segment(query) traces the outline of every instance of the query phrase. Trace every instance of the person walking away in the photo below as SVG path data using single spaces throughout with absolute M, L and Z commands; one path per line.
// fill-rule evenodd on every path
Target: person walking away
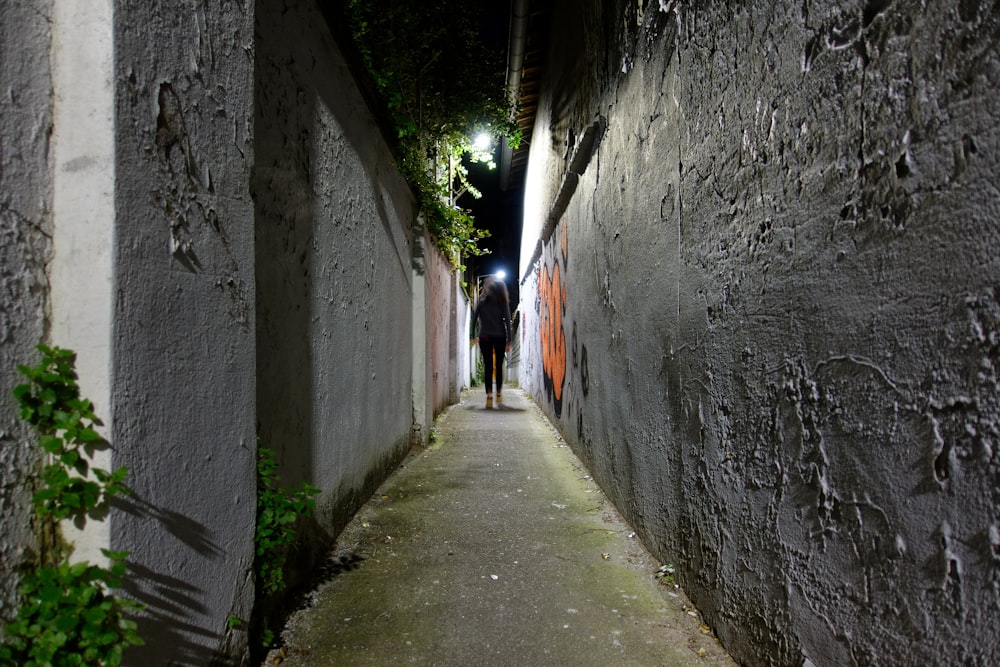
M 498 405 L 503 403 L 502 393 L 504 352 L 510 351 L 512 343 L 512 327 L 508 293 L 504 281 L 489 276 L 484 282 L 472 321 L 473 345 L 478 341 L 484 362 L 486 393 L 486 408 L 493 408 L 493 391 L 494 368 L 496 369 L 496 393 Z M 478 339 L 475 335 L 477 323 L 479 324 Z

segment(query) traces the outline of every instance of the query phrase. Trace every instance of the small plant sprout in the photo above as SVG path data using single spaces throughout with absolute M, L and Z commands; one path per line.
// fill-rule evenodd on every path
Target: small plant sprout
M 665 564 L 658 569 L 655 576 L 663 583 L 676 585 L 675 575 L 676 571 L 674 566 L 670 564 Z
M 258 449 L 257 471 L 258 479 L 257 524 L 255 539 L 257 574 L 260 587 L 265 594 L 274 594 L 285 587 L 283 570 L 289 549 L 294 543 L 296 535 L 296 523 L 300 517 L 310 517 L 315 509 L 315 502 L 312 497 L 320 490 L 306 482 L 296 489 L 285 489 L 280 486 L 273 451 L 262 447 Z
M 316 508 L 313 496 L 321 491 L 307 482 L 294 489 L 283 488 L 280 484 L 274 451 L 260 446 L 257 453 L 257 476 L 258 484 L 257 507 L 257 522 L 254 540 L 255 548 L 255 570 L 258 594 L 267 597 L 274 596 L 285 589 L 284 569 L 289 553 L 297 540 L 297 526 L 300 519 L 311 516 Z M 258 607 L 251 621 L 251 629 L 257 631 L 261 647 L 271 646 L 276 636 L 272 627 L 278 621 L 263 611 L 266 607 Z

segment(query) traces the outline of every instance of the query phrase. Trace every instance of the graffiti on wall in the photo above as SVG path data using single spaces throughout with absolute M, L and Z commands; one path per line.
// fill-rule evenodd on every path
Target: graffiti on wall
M 543 379 L 547 398 L 552 404 L 557 417 L 561 416 L 567 369 L 567 345 L 564 324 L 566 313 L 566 288 L 563 282 L 563 268 L 568 260 L 568 252 L 565 220 L 562 224 L 561 237 L 562 262 L 558 257 L 553 258 L 551 269 L 546 266 L 547 262 L 542 262 L 538 269 L 538 282 L 539 308 Z
M 563 389 L 566 375 L 566 339 L 563 324 L 566 300 L 566 289 L 562 283 L 560 267 L 557 262 L 550 271 L 543 265 L 539 266 L 538 287 L 541 310 L 540 329 L 544 383 L 547 397 L 553 404 L 557 416 L 561 415 Z
M 576 424 L 578 445 L 585 451 L 589 451 L 589 439 L 585 409 L 586 402 L 591 390 L 591 384 L 585 323 L 578 322 L 567 302 L 567 281 L 570 253 L 567 235 L 567 221 L 562 219 L 558 233 L 547 245 L 545 254 L 537 269 L 537 289 L 534 311 L 539 327 L 544 394 L 556 417 Z

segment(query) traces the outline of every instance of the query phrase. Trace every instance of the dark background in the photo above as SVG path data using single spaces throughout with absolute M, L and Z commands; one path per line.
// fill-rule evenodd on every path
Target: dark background
M 470 210 L 475 219 L 477 227 L 489 231 L 490 236 L 479 243 L 480 248 L 489 250 L 489 254 L 467 258 L 466 263 L 470 277 L 492 274 L 503 269 L 507 275 L 505 280 L 511 299 L 512 312 L 518 302 L 519 262 L 523 205 L 521 187 L 503 193 L 499 187 L 499 166 L 491 171 L 484 165 L 469 165 L 469 180 L 482 192 L 483 197 L 477 200 L 467 193 L 459 201 L 460 205 Z M 499 163 L 499 153 L 496 158 Z
M 483 193 L 483 197 L 477 200 L 467 194 L 460 198 L 459 205 L 471 211 L 477 227 L 489 231 L 490 237 L 481 241 L 480 247 L 489 250 L 489 254 L 465 259 L 470 284 L 478 276 L 492 274 L 502 269 L 507 275 L 505 280 L 511 299 L 511 310 L 515 309 L 518 301 L 519 263 L 523 206 L 522 202 L 523 188 L 521 183 L 511 183 L 511 189 L 506 192 L 500 191 L 500 143 L 506 139 L 494 137 L 494 161 L 498 166 L 491 170 L 480 164 L 467 164 L 470 182 Z M 508 50 L 511 6 L 509 1 L 480 0 L 481 22 L 480 32 L 484 42 L 504 55 L 505 65 Z

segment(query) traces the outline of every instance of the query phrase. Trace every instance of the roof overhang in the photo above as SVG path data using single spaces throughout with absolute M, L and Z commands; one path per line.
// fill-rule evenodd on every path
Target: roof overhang
M 509 98 L 516 108 L 514 120 L 521 132 L 521 141 L 517 150 L 511 149 L 505 141 L 501 149 L 500 164 L 500 188 L 504 191 L 517 190 L 523 186 L 531 137 L 534 125 L 548 33 L 549 0 L 512 0 L 508 50 L 507 91 Z

